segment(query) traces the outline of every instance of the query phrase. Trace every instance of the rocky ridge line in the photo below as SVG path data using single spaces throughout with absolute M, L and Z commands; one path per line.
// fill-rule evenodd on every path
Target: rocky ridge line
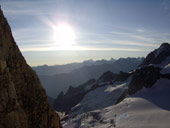
M 13 38 L 11 30 L 8 24 L 6 19 L 3 14 L 3 13 L 0 7 L 0 128 L 61 128 L 59 116 L 55 112 L 50 106 L 44 89 L 43 89 L 38 77 L 34 71 L 30 67 L 26 62 L 15 42 Z

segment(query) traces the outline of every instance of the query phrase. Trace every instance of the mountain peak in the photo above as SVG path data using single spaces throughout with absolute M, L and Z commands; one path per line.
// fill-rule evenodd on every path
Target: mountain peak
M 160 48 L 163 47 L 170 48 L 170 44 L 167 42 L 165 42 L 161 44 Z
M 161 54 L 163 52 L 169 52 L 170 50 L 170 44 L 168 43 L 162 43 L 160 47 L 159 48 L 155 50 L 155 56 L 157 56 Z
M 104 82 L 108 81 L 112 81 L 116 76 L 116 74 L 115 74 L 110 71 L 106 71 L 106 73 L 105 71 L 101 77 L 100 75 L 100 79 L 99 77 L 98 82 L 103 81 Z
M 170 57 L 170 44 L 168 43 L 162 43 L 160 47 L 157 49 L 156 49 L 150 53 L 149 53 L 140 66 L 145 66 L 151 64 L 161 64 L 166 61 L 168 62 L 170 61 L 167 61 L 167 58 Z

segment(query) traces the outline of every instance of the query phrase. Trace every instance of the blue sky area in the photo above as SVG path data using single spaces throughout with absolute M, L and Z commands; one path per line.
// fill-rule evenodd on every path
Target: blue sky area
M 163 42 L 170 42 L 170 0 L 0 0 L 0 4 L 9 23 L 16 41 L 27 61 L 31 66 L 46 64 L 50 65 L 59 64 L 64 64 L 74 62 L 78 62 L 89 59 L 105 59 L 125 57 L 138 57 L 145 56 L 152 50 L 158 47 Z M 57 49 L 61 44 L 56 44 L 54 37 L 59 35 L 54 35 L 54 26 L 62 23 L 69 25 L 74 32 L 75 36 L 74 39 L 74 43 L 70 44 L 70 49 Z

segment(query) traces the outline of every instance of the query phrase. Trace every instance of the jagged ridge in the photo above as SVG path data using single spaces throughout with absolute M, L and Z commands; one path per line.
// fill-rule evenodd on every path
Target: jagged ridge
M 0 8 L 0 128 L 61 128 L 60 124 L 59 117 L 49 105 L 47 97 L 45 91 L 42 87 L 39 79 L 36 74 L 27 64 L 25 60 L 17 46 L 14 40 L 9 26 Z
M 156 49 L 147 55 L 147 56 L 139 67 L 144 66 L 151 64 L 161 64 L 169 55 L 170 57 L 170 44 L 168 43 L 162 43 L 162 45 L 157 49 Z

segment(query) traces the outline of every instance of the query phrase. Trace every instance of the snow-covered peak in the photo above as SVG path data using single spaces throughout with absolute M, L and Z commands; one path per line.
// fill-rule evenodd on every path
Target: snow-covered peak
M 64 128 L 73 128 L 77 127 L 82 128 L 115 128 L 113 127 L 121 128 L 125 128 L 128 126 L 136 128 L 136 127 L 145 128 L 152 128 L 150 127 L 161 128 L 159 127 L 169 128 L 170 112 L 168 98 L 170 95 L 170 74 L 170 44 L 164 42 L 160 47 L 149 54 L 144 61 L 142 66 L 133 71 L 129 73 L 120 72 L 119 74 L 115 74 L 109 71 L 105 72 L 96 82 L 97 87 L 86 93 L 80 102 L 74 106 L 68 114 L 68 118 L 62 121 Z
M 104 107 L 100 109 L 94 109 L 93 111 L 89 111 L 85 113 L 79 113 L 75 115 L 75 116 L 68 119 L 67 121 L 63 122 L 63 127 L 66 128 L 115 128 L 113 127 L 120 128 L 126 128 L 129 126 L 133 128 L 161 128 L 169 128 L 170 124 L 169 119 L 170 121 L 170 112 L 169 105 L 170 105 L 168 97 L 170 96 L 170 88 L 169 83 L 170 85 L 170 80 L 166 79 L 161 79 L 156 82 L 152 88 L 144 88 L 138 92 L 136 94 L 126 98 L 120 103 L 116 105 L 112 105 Z M 108 98 L 109 97 L 105 98 L 104 103 L 101 101 L 102 102 L 96 106 L 99 107 L 102 105 L 105 105 Z M 90 101 L 92 100 L 91 97 L 86 96 L 86 101 Z M 90 105 L 93 105 L 89 102 L 88 102 L 86 107 L 84 109 L 88 109 Z M 112 101 L 115 94 L 112 90 L 112 95 L 108 95 L 106 95 L 111 97 L 112 96 Z M 108 88 L 102 86 L 103 90 L 110 88 L 110 86 L 106 87 Z M 101 94 L 102 90 L 101 88 L 100 91 L 96 89 L 97 92 Z M 101 99 L 103 99 L 101 98 L 97 98 L 97 101 Z M 91 96 L 92 94 L 94 92 L 91 92 Z M 84 105 L 81 101 L 82 104 L 79 105 Z M 93 104 L 94 106 L 94 102 L 92 102 Z

